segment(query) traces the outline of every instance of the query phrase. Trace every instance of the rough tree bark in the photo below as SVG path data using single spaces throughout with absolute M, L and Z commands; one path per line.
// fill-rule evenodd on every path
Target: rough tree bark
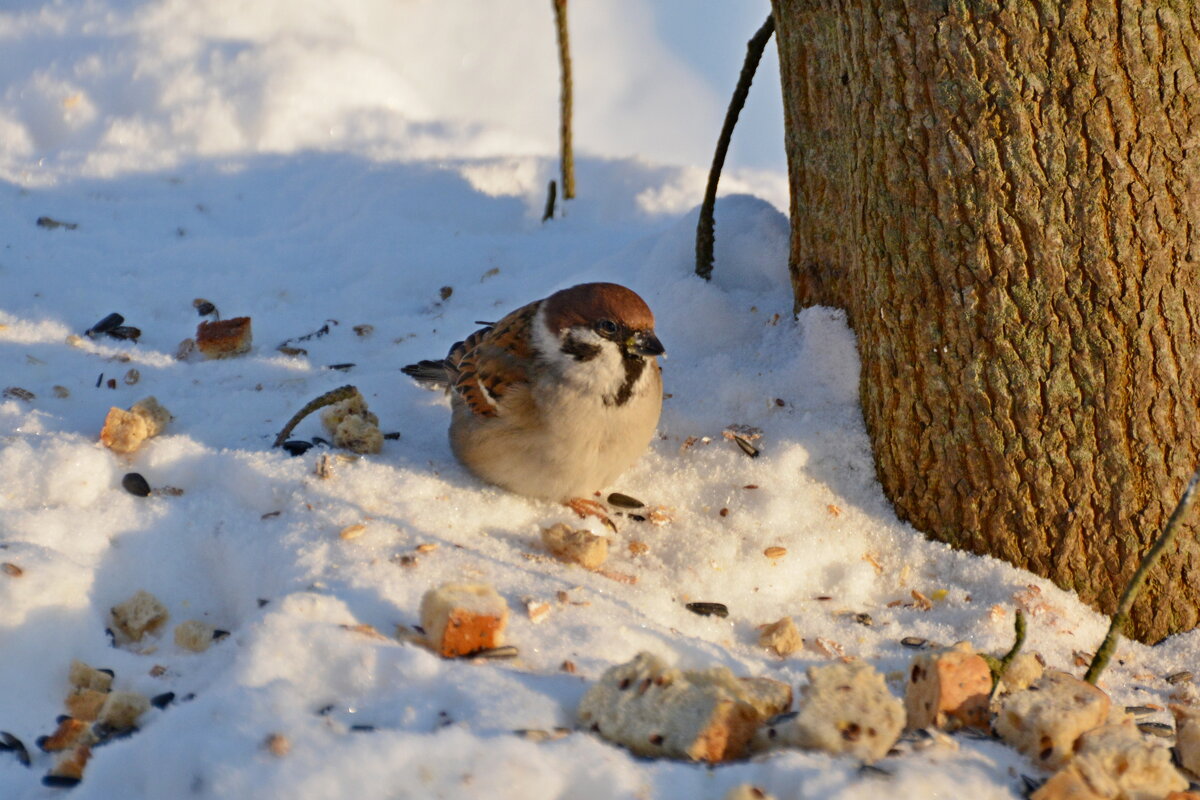
M 862 364 L 861 399 L 881 483 L 901 517 L 936 539 L 1010 561 L 1054 580 L 1108 613 L 1166 519 L 1200 458 L 1200 92 L 1200 13 L 1190 0 L 773 0 L 782 74 L 792 210 L 791 268 L 797 307 L 821 303 L 845 308 L 857 335 Z M 1200 623 L 1200 551 L 1195 520 L 1187 522 L 1132 610 L 1130 634 L 1149 642 Z

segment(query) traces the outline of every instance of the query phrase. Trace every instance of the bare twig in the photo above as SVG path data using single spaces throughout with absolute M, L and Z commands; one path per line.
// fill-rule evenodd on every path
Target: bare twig
M 1094 685 L 1112 657 L 1129 616 L 1130 610 L 1149 573 L 1169 546 L 1173 543 L 1181 520 L 1188 512 L 1193 504 L 1197 485 L 1200 481 L 1200 469 L 1191 478 L 1163 531 L 1147 553 L 1125 589 L 1114 613 L 1106 636 L 1096 653 L 1083 679 Z
M 555 14 L 561 73 L 560 116 L 561 163 L 563 193 L 563 199 L 567 200 L 575 198 L 575 189 L 571 123 L 572 113 L 572 83 L 567 20 L 567 0 L 552 0 Z
M 748 42 L 746 57 L 732 98 L 730 102 L 717 145 L 709 175 L 705 195 L 699 216 L 696 245 L 696 274 L 710 281 L 714 263 L 714 208 L 718 183 L 734 128 L 747 97 L 756 70 L 766 45 L 774 31 L 775 23 L 772 14 Z
M 277 436 L 272 446 L 281 447 L 296 426 L 307 416 L 318 409 L 350 398 L 359 392 L 354 385 L 346 385 L 327 392 L 308 403 L 290 419 Z

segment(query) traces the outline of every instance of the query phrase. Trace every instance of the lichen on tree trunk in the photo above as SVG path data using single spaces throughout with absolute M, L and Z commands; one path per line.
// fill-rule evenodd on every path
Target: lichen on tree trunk
M 920 0 L 774 0 L 783 87 L 792 208 L 791 268 L 797 305 L 828 304 L 845 308 L 857 335 L 862 363 L 861 397 L 881 484 L 902 518 L 935 538 L 1010 561 L 1054 580 L 1107 612 L 1168 516 L 1200 457 L 1200 84 L 1200 13 L 1191 2 Z M 1153 574 L 1132 614 L 1131 634 L 1152 641 L 1200 623 L 1200 553 L 1191 521 Z

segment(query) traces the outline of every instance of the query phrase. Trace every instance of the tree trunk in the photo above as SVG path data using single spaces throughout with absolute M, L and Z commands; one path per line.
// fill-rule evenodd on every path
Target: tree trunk
M 1011 0 L 773 0 L 782 75 L 792 210 L 791 270 L 797 305 L 826 304 L 845 308 L 857 335 L 862 364 L 861 399 L 881 484 L 902 518 L 936 539 L 1028 567 L 1108 613 L 1170 513 L 1198 461 L 1200 444 L 1200 99 L 1200 13 L 1190 0 Z M 1200 622 L 1200 560 L 1195 521 L 1188 521 L 1134 606 L 1130 634 L 1150 642 Z

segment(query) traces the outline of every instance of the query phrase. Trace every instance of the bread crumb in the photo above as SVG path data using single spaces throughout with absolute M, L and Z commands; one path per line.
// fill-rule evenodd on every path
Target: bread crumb
M 570 563 L 576 563 L 590 570 L 595 570 L 603 564 L 608 554 L 608 539 L 585 530 L 576 530 L 562 522 L 541 530 L 542 542 L 548 551 L 558 559 Z
M 151 707 L 149 701 L 145 696 L 135 692 L 110 692 L 97 718 L 97 722 L 116 730 L 126 730 L 136 727 L 137 719 Z
M 237 317 L 232 319 L 205 321 L 200 322 L 197 328 L 195 339 L 196 348 L 207 358 L 212 359 L 231 357 L 249 352 L 252 342 L 252 326 L 250 317 Z
M 156 632 L 167 622 L 169 615 L 166 608 L 151 594 L 140 589 L 132 598 L 112 608 L 111 617 L 113 627 L 131 641 L 138 642 L 148 633 L 152 634 Z
M 176 645 L 184 649 L 197 653 L 206 651 L 212 644 L 216 627 L 200 620 L 193 619 L 182 622 L 175 627 L 174 634 L 174 640 Z
M 71 686 L 80 689 L 90 689 L 106 693 L 111 687 L 113 676 L 109 673 L 94 668 L 77 659 L 71 662 L 68 675 L 68 680 Z
M 507 623 L 509 610 L 505 601 L 491 586 L 483 584 L 445 584 L 426 592 L 422 599 L 420 614 L 427 640 L 434 651 L 445 657 L 463 656 L 482 650 L 498 647 L 503 644 L 503 631 Z

